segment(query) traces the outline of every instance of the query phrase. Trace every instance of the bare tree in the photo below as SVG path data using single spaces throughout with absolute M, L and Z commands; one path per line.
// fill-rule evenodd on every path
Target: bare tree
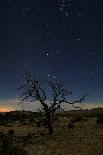
M 20 100 L 21 98 L 21 102 L 18 104 L 23 104 L 24 101 L 34 102 L 35 103 L 34 101 L 39 101 L 41 104 L 43 108 L 42 110 L 44 111 L 45 117 L 46 126 L 48 129 L 49 134 L 53 134 L 53 120 L 55 112 L 58 111 L 62 110 L 62 106 L 61 108 L 62 103 L 70 104 L 74 107 L 76 108 L 80 108 L 81 109 L 80 105 L 76 106 L 75 107 L 75 103 L 80 103 L 82 104 L 85 98 L 88 94 L 84 94 L 79 100 L 76 100 L 72 102 L 69 102 L 68 96 L 72 94 L 71 92 L 67 91 L 64 89 L 64 85 L 62 84 L 57 83 L 53 81 L 51 81 L 43 83 L 37 80 L 34 80 L 30 74 L 25 74 L 23 77 L 23 83 L 21 87 L 19 89 L 21 93 Z M 51 95 L 52 99 L 48 98 L 47 91 L 51 90 Z M 44 86 L 44 85 L 46 86 L 46 91 Z M 48 103 L 49 100 L 49 105 Z

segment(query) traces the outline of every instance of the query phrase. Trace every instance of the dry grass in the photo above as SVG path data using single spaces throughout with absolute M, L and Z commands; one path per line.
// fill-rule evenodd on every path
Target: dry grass
M 30 125 L 21 125 L 13 124 L 13 127 L 5 127 L 1 126 L 0 129 L 4 131 L 6 134 L 9 129 L 14 129 L 15 131 L 16 139 L 21 139 L 22 141 L 22 137 L 28 134 L 32 134 L 32 138 L 28 140 L 26 146 L 25 144 L 25 148 L 29 153 L 31 155 L 76 155 L 103 155 L 103 125 L 98 125 L 96 122 L 96 117 L 90 117 L 88 121 L 86 122 L 79 122 L 74 129 L 69 129 L 68 126 L 68 120 L 69 116 L 63 117 L 61 115 L 59 125 L 59 127 L 57 122 L 55 126 L 55 134 L 52 136 L 47 135 L 47 131 L 44 127 L 40 127 L 38 130 L 35 126 L 33 128 L 32 124 Z M 20 145 L 22 145 L 22 142 L 20 142 Z M 35 134 L 32 133 L 35 131 Z

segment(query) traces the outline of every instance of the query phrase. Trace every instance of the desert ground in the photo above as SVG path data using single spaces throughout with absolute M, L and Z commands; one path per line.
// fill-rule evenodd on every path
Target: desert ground
M 3 113 L 0 114 L 0 122 L 1 120 L 0 129 L 0 155 L 22 155 L 22 154 L 26 155 L 26 153 L 29 155 L 103 155 L 103 122 L 97 122 L 98 118 L 102 117 L 103 119 L 103 110 L 102 108 L 98 108 L 96 109 L 85 111 L 76 111 L 64 112 L 56 113 L 54 121 L 54 134 L 52 135 L 48 135 L 48 132 L 45 126 L 37 126 L 37 122 L 42 118 L 42 114 L 38 113 L 26 112 L 22 112 L 22 113 L 18 111 L 15 112 Z M 80 120 L 75 122 L 75 124 L 73 128 L 69 127 L 69 122 L 74 118 L 78 118 L 76 117 L 80 117 L 84 118 Z M 13 147 L 18 149 L 19 151 L 19 147 L 25 151 L 24 153 L 16 153 L 12 154 L 8 153 L 13 149 Z M 5 146 L 3 151 L 3 145 Z

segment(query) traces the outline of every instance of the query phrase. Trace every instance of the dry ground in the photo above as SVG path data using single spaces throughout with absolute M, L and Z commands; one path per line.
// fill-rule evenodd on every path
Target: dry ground
M 23 137 L 28 134 L 32 136 L 32 138 L 28 139 L 27 144 L 26 142 L 25 148 L 29 153 L 31 155 L 103 155 L 103 125 L 97 124 L 96 119 L 96 117 L 92 117 L 87 120 L 89 121 L 83 122 L 79 122 L 74 129 L 69 129 L 68 124 L 68 117 L 60 117 L 59 120 L 59 124 L 57 121 L 55 124 L 55 134 L 52 136 L 47 135 L 47 131 L 44 127 L 36 128 L 35 124 L 33 125 L 27 124 L 29 125 L 20 125 L 19 123 L 15 123 L 10 127 L 6 127 L 2 126 L 1 125 L 0 130 L 2 130 L 6 133 L 9 129 L 14 129 L 16 137 L 15 136 L 14 141 L 17 140 L 20 145 L 24 145 L 22 143 Z

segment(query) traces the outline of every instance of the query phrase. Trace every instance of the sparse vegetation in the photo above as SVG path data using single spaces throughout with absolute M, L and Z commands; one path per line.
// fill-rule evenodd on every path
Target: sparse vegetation
M 103 114 L 102 116 L 98 116 L 97 119 L 97 123 L 99 124 L 103 124 Z
M 1 149 L 0 155 L 28 155 L 27 151 L 23 150 L 25 149 L 21 147 L 20 146 L 7 143 L 3 143 Z
M 103 124 L 99 125 L 98 125 L 97 121 L 97 117 L 101 117 L 97 109 L 93 115 L 91 113 L 92 110 L 84 111 L 85 112 L 79 111 L 62 112 L 56 113 L 56 119 L 54 120 L 55 134 L 53 135 L 48 135 L 45 126 L 37 127 L 37 121 L 39 121 L 43 114 L 38 113 L 28 112 L 24 111 L 25 115 L 27 116 L 24 118 L 29 120 L 29 116 L 30 117 L 34 119 L 33 123 L 29 121 L 29 124 L 23 124 L 19 125 L 17 120 L 12 122 L 11 121 L 12 127 L 0 126 L 0 155 L 35 155 L 46 155 L 44 154 L 51 155 L 55 154 L 57 155 L 61 154 L 62 155 L 77 155 L 75 154 L 82 155 L 84 154 L 89 155 L 102 155 L 103 153 Z M 70 128 L 69 128 L 68 124 L 73 118 L 78 118 L 79 125 L 75 125 L 74 129 Z M 17 113 L 22 113 L 20 112 L 12 112 L 12 116 Z M 57 125 L 58 123 L 57 122 L 59 118 L 59 125 Z M 100 112 L 103 112 L 102 108 Z

